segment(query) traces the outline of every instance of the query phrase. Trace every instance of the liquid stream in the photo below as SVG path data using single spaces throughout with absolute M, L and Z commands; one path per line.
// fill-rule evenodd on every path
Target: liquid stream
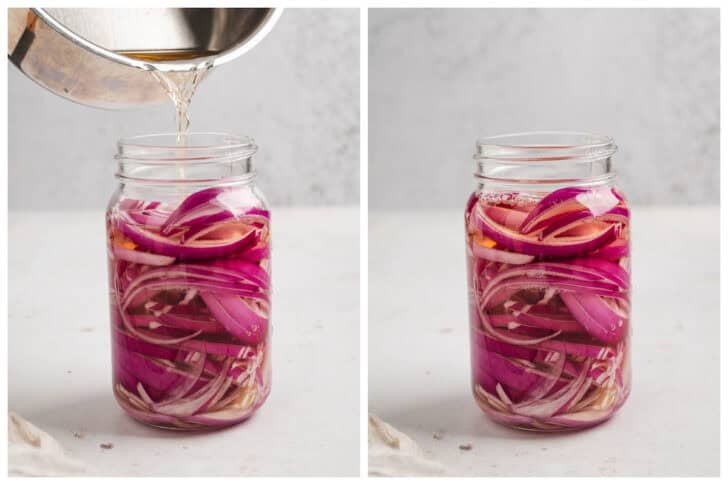
M 185 146 L 187 142 L 187 136 L 190 124 L 189 109 L 193 95 L 202 80 L 212 68 L 212 64 L 208 57 L 215 52 L 202 50 L 173 50 L 169 51 L 121 51 L 117 53 L 133 58 L 154 63 L 161 61 L 178 61 L 205 58 L 208 59 L 195 65 L 192 70 L 177 72 L 167 72 L 152 68 L 149 72 L 160 84 L 174 105 L 175 111 L 176 140 L 178 146 Z M 185 180 L 185 173 L 184 166 L 180 163 L 178 167 L 178 173 L 180 180 Z
M 149 72 L 160 84 L 175 107 L 175 122 L 178 145 L 184 145 L 190 124 L 189 107 L 193 96 L 199 84 L 213 66 L 209 57 L 216 52 L 202 50 L 172 50 L 168 51 L 121 51 L 117 53 L 136 59 L 151 62 L 153 68 L 155 62 L 163 61 L 167 62 L 200 59 L 207 59 L 195 65 L 192 70 L 180 72 L 167 72 L 152 68 Z

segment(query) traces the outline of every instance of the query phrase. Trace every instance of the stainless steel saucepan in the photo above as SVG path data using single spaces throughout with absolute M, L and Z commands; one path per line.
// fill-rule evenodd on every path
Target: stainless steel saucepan
M 10 8 L 8 12 L 8 51 L 11 62 L 38 84 L 59 95 L 82 104 L 107 108 L 126 108 L 169 101 L 166 92 L 149 72 L 155 70 L 170 72 L 189 71 L 206 62 L 215 67 L 239 56 L 253 48 L 270 32 L 281 13 L 280 8 L 165 8 L 131 9 L 82 8 L 73 9 L 52 8 Z

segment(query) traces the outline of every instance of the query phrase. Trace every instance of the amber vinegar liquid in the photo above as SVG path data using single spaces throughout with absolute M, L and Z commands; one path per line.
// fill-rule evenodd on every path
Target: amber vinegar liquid
M 219 52 L 199 49 L 182 49 L 178 50 L 161 50 L 143 51 L 139 50 L 135 51 L 116 51 L 116 53 L 128 57 L 140 60 L 151 62 L 176 61 L 196 59 L 211 56 L 216 54 Z

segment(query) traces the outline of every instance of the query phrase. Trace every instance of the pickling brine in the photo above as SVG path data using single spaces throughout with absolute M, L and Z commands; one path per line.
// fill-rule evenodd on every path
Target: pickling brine
M 580 148 L 594 156 L 593 142 L 523 142 L 496 139 L 483 141 L 478 158 L 480 187 L 468 200 L 465 217 L 472 360 L 472 391 L 479 406 L 495 421 L 522 429 L 553 431 L 589 427 L 607 420 L 622 406 L 630 391 L 630 310 L 629 209 L 623 193 L 614 186 L 610 163 L 602 163 L 614 153 L 613 145 L 604 146 L 601 159 L 574 156 Z M 568 173 L 583 173 L 582 164 L 601 163 L 606 168 L 602 174 L 592 166 L 586 171 L 597 176 L 568 179 Z M 499 164 L 510 167 L 522 165 L 516 181 L 491 168 Z M 563 169 L 544 172 L 559 175 L 545 176 L 538 164 L 564 165 Z M 539 138 L 548 140 L 550 134 L 540 134 Z M 568 156 L 559 153 L 570 149 Z

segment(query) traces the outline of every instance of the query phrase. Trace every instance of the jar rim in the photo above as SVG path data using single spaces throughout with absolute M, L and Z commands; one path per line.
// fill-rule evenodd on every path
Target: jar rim
M 245 136 L 240 136 L 219 132 L 193 132 L 185 135 L 185 144 L 177 144 L 177 133 L 163 133 L 132 136 L 119 139 L 117 143 L 117 152 L 115 158 L 121 162 L 129 160 L 149 164 L 208 164 L 234 161 L 252 157 L 257 151 L 257 146 L 253 138 Z
M 587 132 L 571 131 L 532 131 L 497 135 L 481 138 L 476 141 L 476 152 L 473 158 L 477 160 L 493 160 L 516 163 L 527 162 L 557 162 L 567 160 L 573 162 L 592 162 L 596 160 L 608 158 L 617 151 L 617 147 L 612 137 Z

